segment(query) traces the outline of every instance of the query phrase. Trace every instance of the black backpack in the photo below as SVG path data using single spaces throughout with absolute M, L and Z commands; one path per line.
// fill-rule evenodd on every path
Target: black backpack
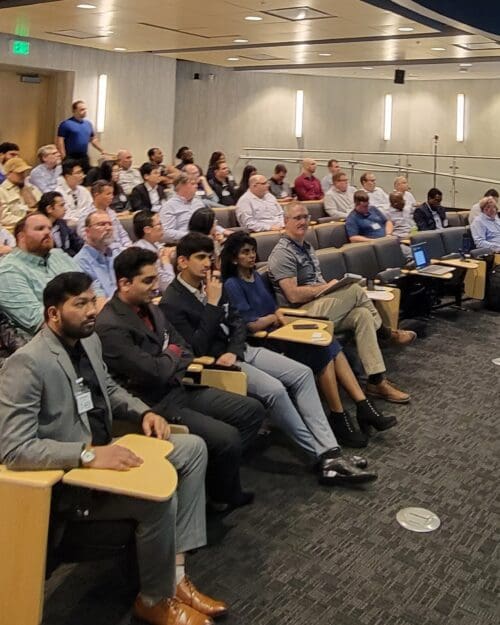
M 500 311 L 500 264 L 491 268 L 488 273 L 485 302 L 487 308 L 494 311 Z

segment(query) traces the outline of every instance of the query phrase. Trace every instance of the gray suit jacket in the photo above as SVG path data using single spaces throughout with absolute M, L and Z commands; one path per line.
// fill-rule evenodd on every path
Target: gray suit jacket
M 78 466 L 83 445 L 91 443 L 91 431 L 87 413 L 78 414 L 75 397 L 77 375 L 66 350 L 49 328 L 44 328 L 25 346 L 13 354 L 6 362 L 0 373 L 0 461 L 15 469 L 68 469 Z M 107 405 L 107 416 L 110 426 L 113 416 L 138 422 L 149 407 L 116 384 L 110 376 L 102 358 L 101 344 L 97 334 L 81 341 L 97 377 Z

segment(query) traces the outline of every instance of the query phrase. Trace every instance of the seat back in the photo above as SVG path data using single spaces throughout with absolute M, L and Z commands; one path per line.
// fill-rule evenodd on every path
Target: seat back
M 463 236 L 467 229 L 462 226 L 460 227 L 453 227 L 447 228 L 440 232 L 440 234 L 445 252 L 445 254 L 455 253 L 462 249 L 463 240 Z
M 346 265 L 342 251 L 330 248 L 318 250 L 316 254 L 319 261 L 323 277 L 327 281 L 328 281 L 334 278 L 338 279 L 342 278 L 347 271 Z
M 120 223 L 126 231 L 132 241 L 135 242 L 137 239 L 134 232 L 133 225 L 133 214 L 129 213 L 118 213 L 118 218 Z
M 401 250 L 401 247 L 399 241 L 393 237 L 386 237 L 374 240 L 373 245 L 376 257 L 381 271 L 390 268 L 395 268 L 397 267 L 402 268 L 405 264 L 405 258 Z
M 446 254 L 446 251 L 439 231 L 422 231 L 411 235 L 411 243 L 416 244 L 426 242 L 429 259 L 436 259 L 440 258 Z
M 325 213 L 323 207 L 323 201 L 304 201 L 300 203 L 306 207 L 307 207 L 310 217 L 312 221 L 318 221 L 318 219 L 325 216 Z
M 309 227 L 306 233 L 305 238 L 306 241 L 311 244 L 314 249 L 318 249 L 319 246 L 316 234 L 315 229 L 314 227 Z
M 235 207 L 214 207 L 213 211 L 214 210 L 218 224 L 224 228 L 234 228 L 239 226 L 236 217 Z
M 469 217 L 470 211 L 466 210 L 467 211 L 462 211 L 458 212 L 458 215 L 460 219 L 460 225 L 465 226 L 469 225 Z
M 253 233 L 252 236 L 256 239 L 257 243 L 257 257 L 260 262 L 268 260 L 269 256 L 280 238 L 280 232 L 270 231 L 269 232 Z
M 347 271 L 347 272 L 357 274 L 367 278 L 374 278 L 381 269 L 378 262 L 375 252 L 375 248 L 373 244 L 358 243 L 346 246 L 342 249 Z
M 446 213 L 446 217 L 448 220 L 448 226 L 450 227 L 454 227 L 462 225 L 461 220 L 459 213 L 458 213 L 454 211 L 447 211 Z
M 344 223 L 331 222 L 329 223 L 322 223 L 314 227 L 314 228 L 318 242 L 318 247 L 319 249 L 332 247 L 339 248 L 348 243 L 348 239 Z

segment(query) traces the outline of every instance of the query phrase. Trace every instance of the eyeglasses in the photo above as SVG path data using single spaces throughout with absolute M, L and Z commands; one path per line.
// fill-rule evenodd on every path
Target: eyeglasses
M 103 228 L 108 227 L 112 227 L 112 225 L 113 225 L 111 221 L 108 221 L 104 222 L 100 222 L 92 224 L 90 227 Z
M 308 221 L 310 220 L 310 216 L 308 213 L 307 215 L 304 214 L 300 215 L 293 216 L 290 218 L 297 222 L 302 221 Z

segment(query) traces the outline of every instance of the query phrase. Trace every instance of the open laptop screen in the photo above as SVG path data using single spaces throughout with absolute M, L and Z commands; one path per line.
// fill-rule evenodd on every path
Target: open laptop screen
M 427 243 L 422 243 L 411 245 L 411 249 L 412 253 L 415 263 L 417 269 L 423 268 L 429 265 L 427 253 Z

